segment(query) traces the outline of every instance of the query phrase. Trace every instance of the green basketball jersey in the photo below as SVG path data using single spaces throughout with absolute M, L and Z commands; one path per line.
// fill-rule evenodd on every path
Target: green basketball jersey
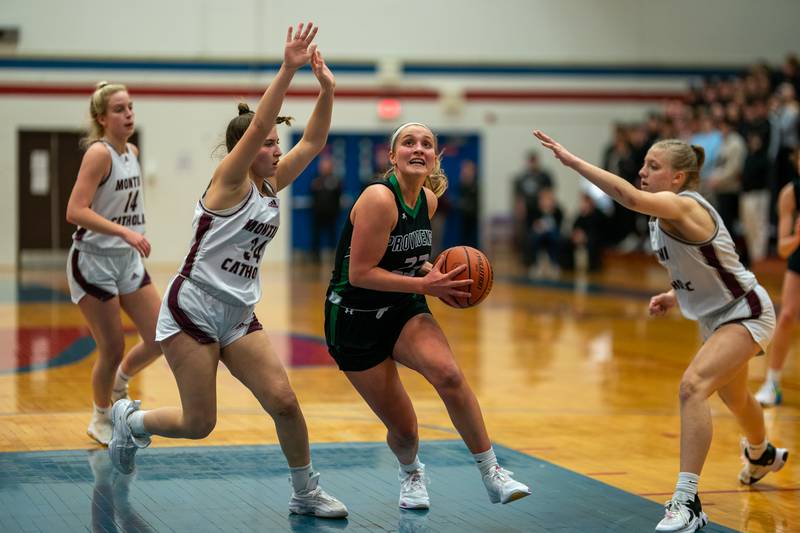
M 432 234 L 425 191 L 421 190 L 414 207 L 409 207 L 404 203 L 395 174 L 385 180 L 375 182 L 369 186 L 387 186 L 393 193 L 398 214 L 396 227 L 391 231 L 385 252 L 377 266 L 395 273 L 408 276 L 415 276 L 424 262 L 429 260 L 431 252 Z M 327 293 L 333 292 L 341 298 L 340 305 L 356 309 L 376 309 L 393 305 L 408 297 L 407 293 L 379 291 L 355 287 L 349 283 L 349 269 L 350 251 L 353 228 L 349 213 L 337 247 L 335 266 Z

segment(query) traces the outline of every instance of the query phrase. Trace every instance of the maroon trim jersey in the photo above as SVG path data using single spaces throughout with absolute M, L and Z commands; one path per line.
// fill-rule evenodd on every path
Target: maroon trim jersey
M 178 274 L 189 280 L 219 300 L 232 305 L 253 305 L 260 300 L 261 294 L 259 271 L 265 248 L 277 233 L 279 225 L 279 199 L 274 196 L 261 194 L 255 185 L 251 183 L 251 189 L 246 198 L 236 207 L 223 211 L 212 211 L 206 208 L 202 199 L 197 203 L 193 221 L 193 237 L 190 249 Z M 271 189 L 265 180 L 265 188 Z
M 109 173 L 99 184 L 91 203 L 91 209 L 99 215 L 113 222 L 121 225 L 141 234 L 145 233 L 144 198 L 140 164 L 130 145 L 126 145 L 127 151 L 123 154 L 118 153 L 106 140 L 101 141 L 111 154 L 111 167 Z M 79 226 L 73 237 L 77 249 L 88 251 L 119 249 L 130 249 L 130 245 L 120 237 L 92 231 Z
M 681 311 L 686 318 L 696 319 L 722 309 L 730 303 L 743 297 L 757 285 L 756 277 L 741 264 L 732 239 L 719 214 L 699 193 L 692 191 L 683 191 L 678 195 L 690 197 L 702 205 L 712 217 L 715 223 L 716 229 L 712 237 L 704 242 L 690 242 L 669 233 L 660 226 L 657 218 L 651 218 L 649 223 L 651 244 L 659 262 L 669 270 L 672 287 L 675 291 Z

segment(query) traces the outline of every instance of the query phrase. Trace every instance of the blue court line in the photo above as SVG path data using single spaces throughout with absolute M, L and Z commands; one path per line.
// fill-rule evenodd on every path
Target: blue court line
M 90 336 L 84 336 L 77 339 L 64 350 L 55 357 L 47 361 L 37 363 L 24 367 L 0 371 L 0 375 L 19 374 L 58 367 L 75 363 L 84 359 L 95 350 L 96 346 L 94 339 Z
M 26 303 L 71 303 L 69 295 L 49 287 L 35 284 L 29 284 L 3 283 L 0 287 L 0 302 L 7 303 L 11 302 Z M 39 362 L 25 367 L 5 370 L 0 370 L 0 375 L 16 374 L 48 369 L 78 362 L 88 356 L 96 347 L 95 341 L 88 335 L 77 339 L 64 350 L 55 357 L 47 361 Z
M 89 356 L 96 347 L 96 343 L 91 336 L 85 336 L 77 339 L 62 352 L 50 360 L 19 368 L 4 370 L 0 370 L 0 375 L 18 374 L 49 369 L 78 362 Z M 16 301 L 23 303 L 50 302 L 70 302 L 69 296 L 61 292 L 48 287 L 32 284 L 26 284 L 16 287 Z M 639 299 L 646 299 L 652 296 L 652 292 L 620 287 L 614 287 L 595 284 L 587 284 L 582 290 L 593 295 L 608 295 Z M 524 277 L 506 277 L 498 278 L 513 284 L 524 285 L 567 291 L 576 291 L 576 283 L 572 281 L 550 280 L 530 280 Z M 14 301 L 11 292 L 15 286 L 10 285 L 0 289 L 0 301 Z M 324 343 L 324 339 L 311 335 L 290 333 L 289 335 L 307 340 L 313 340 Z
M 171 448 L 156 447 L 138 452 L 136 472 L 128 477 L 114 472 L 105 449 L 46 452 L 0 453 L 0 526 L 3 531 L 71 531 L 75 530 L 202 531 L 405 531 L 455 532 L 478 531 L 550 533 L 651 531 L 664 512 L 659 504 L 506 447 L 494 445 L 500 463 L 533 488 L 533 495 L 508 505 L 491 505 L 472 458 L 461 441 L 422 441 L 419 456 L 427 465 L 431 510 L 426 512 L 401 511 L 397 506 L 397 461 L 384 443 L 344 443 L 312 445 L 314 468 L 322 473 L 320 486 L 346 503 L 351 515 L 345 520 L 326 520 L 288 514 L 289 487 L 286 462 L 278 445 Z M 734 530 L 710 523 L 704 533 L 729 533 Z
M 69 346 L 55 357 L 47 361 L 19 368 L 4 370 L 0 370 L 0 375 L 28 373 L 29 372 L 48 369 L 75 363 L 89 356 L 96 348 L 96 344 L 93 338 L 89 335 L 77 339 Z M 321 346 L 325 346 L 325 342 L 324 338 L 307 334 L 290 333 L 286 336 L 319 343 Z M 308 364 L 299 366 L 292 366 L 292 368 L 312 368 L 332 365 L 315 365 Z
M 76 363 L 88 357 L 96 348 L 96 343 L 90 335 L 86 335 L 77 339 L 64 350 L 55 357 L 50 360 L 12 369 L 0 370 L 0 375 L 19 374 L 48 369 Z M 317 336 L 306 334 L 289 333 L 288 337 L 316 342 L 323 346 L 325 345 L 325 340 Z M 312 368 L 326 365 L 308 365 L 294 366 L 291 368 Z
M 0 283 L 0 303 L 10 303 L 14 302 L 25 303 L 52 302 L 71 302 L 69 295 L 65 293 L 46 286 L 35 284 L 19 284 L 15 281 L 5 281 Z
M 115 70 L 220 72 L 241 72 L 250 73 L 277 72 L 281 66 L 281 62 L 253 61 L 199 61 L 172 59 L 103 59 L 81 58 L 42 58 L 0 58 L 0 69 L 66 70 Z M 376 70 L 376 65 L 369 63 L 343 62 L 331 66 L 338 72 L 345 73 L 365 73 L 374 74 Z

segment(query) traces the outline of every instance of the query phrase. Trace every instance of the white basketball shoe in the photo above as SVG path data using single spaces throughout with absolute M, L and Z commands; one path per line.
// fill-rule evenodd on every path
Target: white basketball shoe
M 742 452 L 742 460 L 744 465 L 739 475 L 739 479 L 742 484 L 749 485 L 756 483 L 770 472 L 776 472 L 782 468 L 788 459 L 789 453 L 787 449 L 774 447 L 771 443 L 767 443 L 767 448 L 758 459 L 753 460 L 749 457 L 747 440 L 743 438 L 740 443 Z
M 420 468 L 409 473 L 404 471 L 400 467 L 398 475 L 400 482 L 400 486 L 399 507 L 403 509 L 413 509 L 420 510 L 430 508 L 430 503 L 427 488 L 428 480 L 425 473 L 425 467 L 423 463 Z
M 112 426 L 110 417 L 106 414 L 103 414 L 95 411 L 87 428 L 87 434 L 92 438 L 102 445 L 107 446 L 112 436 Z
M 655 531 L 659 532 L 680 533 L 691 533 L 705 527 L 708 522 L 708 517 L 702 510 L 699 496 L 695 495 L 694 499 L 690 501 L 685 501 L 674 498 L 666 502 L 665 507 L 665 516 L 656 526 Z
M 112 463 L 117 470 L 124 474 L 131 474 L 135 467 L 135 455 L 139 448 L 146 448 L 150 443 L 150 437 L 134 437 L 127 421 L 128 417 L 140 408 L 140 400 L 133 401 L 125 399 L 120 399 L 113 405 L 111 414 L 112 426 L 112 436 L 108 446 L 109 455 Z
M 527 486 L 517 481 L 512 478 L 513 472 L 504 469 L 496 464 L 487 474 L 483 476 L 483 481 L 488 493 L 491 502 L 506 504 L 525 497 L 531 494 L 531 489 Z
M 348 515 L 348 511 L 345 505 L 337 499 L 323 491 L 318 485 L 319 473 L 314 473 L 309 479 L 306 489 L 298 492 L 293 492 L 292 496 L 289 502 L 289 509 L 291 513 L 302 515 L 309 515 L 324 518 L 343 518 Z

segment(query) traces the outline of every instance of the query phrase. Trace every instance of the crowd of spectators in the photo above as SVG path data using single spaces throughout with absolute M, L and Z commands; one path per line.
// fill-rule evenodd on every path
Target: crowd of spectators
M 781 187 L 796 177 L 796 169 L 791 160 L 800 132 L 800 67 L 797 55 L 789 54 L 779 69 L 762 62 L 751 66 L 739 75 L 710 77 L 691 81 L 684 97 L 665 102 L 660 111 L 651 113 L 641 122 L 615 124 L 610 142 L 602 155 L 601 166 L 638 186 L 638 174 L 649 146 L 658 139 L 679 138 L 704 147 L 706 159 L 701 176 L 700 190 L 716 207 L 733 236 L 742 259 L 747 264 L 758 262 L 774 251 L 776 197 Z M 593 269 L 600 268 L 598 249 L 613 247 L 622 251 L 647 250 L 647 224 L 644 218 L 617 205 L 598 205 L 596 195 L 582 193 L 580 213 L 591 213 L 593 229 L 604 224 L 604 232 L 594 232 L 601 241 L 591 243 Z M 532 153 L 528 170 L 515 180 L 515 218 L 518 222 L 516 243 L 522 260 L 533 274 L 544 239 L 538 236 L 536 219 L 540 213 L 538 193 L 553 187 L 552 177 L 538 167 L 538 159 Z M 571 231 L 563 231 L 557 267 L 569 268 L 573 265 L 571 251 L 576 245 L 574 226 Z M 578 244 L 587 237 L 584 230 L 579 232 Z M 547 249 L 549 259 L 555 256 Z

